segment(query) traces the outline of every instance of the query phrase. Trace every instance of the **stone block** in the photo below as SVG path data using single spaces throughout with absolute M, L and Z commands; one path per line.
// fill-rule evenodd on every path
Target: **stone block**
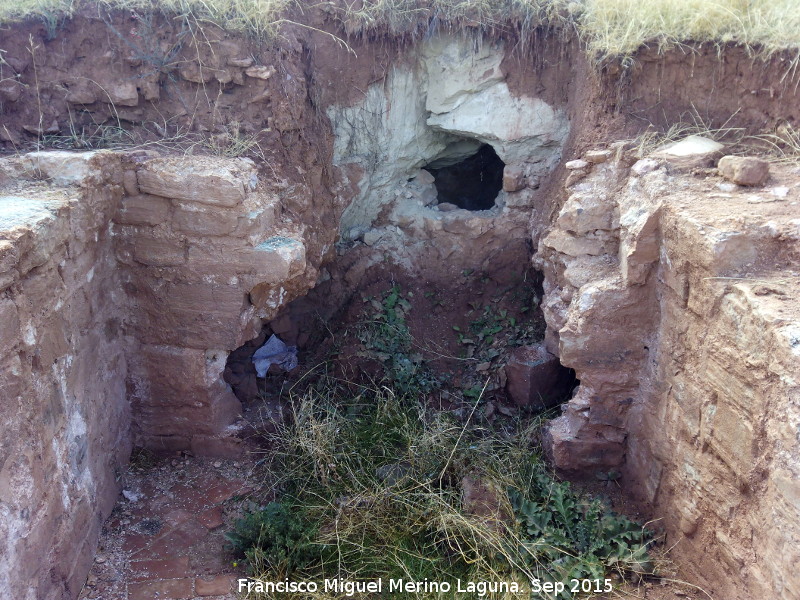
M 133 246 L 134 247 L 133 256 L 135 261 L 144 265 L 156 267 L 163 267 L 180 265 L 186 262 L 186 250 L 184 246 L 176 240 L 161 239 L 139 236 L 134 239 Z
M 244 159 L 230 159 L 203 157 L 171 157 L 153 159 L 146 162 L 137 173 L 139 187 L 143 192 L 168 198 L 216 206 L 233 207 L 242 203 L 248 190 L 254 189 L 257 182 L 256 168 L 251 161 Z
M 502 189 L 507 192 L 513 192 L 518 191 L 524 188 L 526 184 L 526 179 L 524 169 L 518 166 L 505 166 L 503 173 Z
M 140 347 L 141 374 L 146 378 L 149 390 L 149 398 L 143 399 L 144 403 L 154 406 L 195 406 L 208 404 L 206 377 L 206 359 L 204 350 L 170 346 L 151 345 L 145 344 Z
M 190 441 L 189 437 L 182 435 L 169 434 L 165 435 L 155 435 L 150 432 L 140 433 L 137 437 L 137 446 L 150 450 L 158 454 L 167 455 L 182 451 L 186 451 L 190 449 Z
M 138 327 L 140 339 L 143 343 L 168 345 L 202 349 L 215 348 L 234 348 L 238 346 L 243 313 L 247 308 L 247 295 L 235 286 L 209 283 L 168 283 L 156 290 L 143 286 L 137 289 L 137 301 L 142 313 Z
M 712 392 L 716 394 L 718 398 L 723 398 L 725 402 L 735 404 L 738 409 L 750 419 L 760 414 L 758 401 L 759 395 L 748 380 L 735 372 L 724 364 L 720 363 L 716 358 L 709 357 L 705 365 L 705 379 Z
M 531 346 L 523 346 L 513 350 L 505 367 L 508 394 L 517 406 L 537 410 L 543 410 L 555 405 L 564 400 L 571 390 L 574 378 L 570 370 L 562 366 L 557 357 L 547 351 L 542 343 Z
M 594 232 L 581 235 L 574 235 L 562 230 L 558 229 L 548 234 L 542 241 L 545 246 L 568 256 L 576 257 L 584 255 L 597 256 L 616 253 L 618 249 L 618 241 L 616 237 L 607 232 Z
M 89 177 L 101 177 L 101 170 L 93 159 L 100 154 L 109 152 L 101 150 L 86 152 L 74 152 L 58 150 L 50 150 L 29 153 L 23 156 L 23 164 L 26 171 L 29 175 L 39 178 L 43 176 L 57 186 L 67 186 L 79 184 Z
M 148 225 L 155 226 L 164 223 L 169 219 L 170 207 L 169 201 L 161 197 L 143 194 L 144 195 L 129 196 L 122 199 L 120 209 L 114 217 L 114 221 L 122 225 Z
M 759 186 L 764 184 L 769 176 L 769 163 L 762 159 L 754 157 L 729 156 L 722 157 L 719 161 L 718 166 L 720 174 L 725 178 L 739 185 L 748 186 Z
M 125 192 L 128 196 L 135 196 L 139 195 L 139 191 L 137 177 L 135 170 L 130 169 L 126 169 L 123 173 L 122 184 L 123 182 L 123 188 Z
M 20 339 L 20 322 L 18 310 L 15 303 L 8 299 L 0 299 L 0 348 L 3 348 L 3 352 L 7 353 L 15 347 Z
M 202 236 L 223 236 L 230 235 L 236 228 L 238 224 L 238 215 L 234 211 L 216 208 L 204 208 L 200 205 L 194 204 L 178 204 L 175 210 L 172 223 L 175 230 L 186 234 Z
M 746 479 L 755 464 L 755 453 L 753 425 L 750 421 L 748 416 L 744 414 L 733 405 L 720 397 L 714 411 L 709 420 L 711 425 L 709 444 L 739 478 Z
M 660 148 L 653 154 L 654 158 L 665 160 L 674 167 L 680 169 L 687 169 L 707 167 L 712 167 L 723 151 L 724 145 L 709 138 L 697 135 L 690 135 L 683 139 Z
M 138 90 L 135 81 L 115 81 L 111 82 L 105 82 L 101 87 L 104 93 L 100 95 L 99 100 L 119 106 L 132 107 L 137 106 L 139 102 Z
M 567 170 L 575 171 L 573 170 L 583 170 L 588 168 L 591 166 L 589 162 L 585 160 L 579 159 L 568 161 L 564 165 Z
M 271 65 L 267 66 L 259 65 L 255 65 L 249 67 L 245 69 L 244 73 L 249 77 L 263 80 L 267 80 L 271 78 L 276 72 L 275 67 Z
M 236 459 L 242 457 L 245 451 L 245 446 L 240 438 L 223 435 L 213 435 L 199 434 L 192 437 L 191 442 L 191 450 L 194 455 L 200 457 L 208 457 L 228 459 Z
M 16 268 L 18 260 L 18 254 L 14 243 L 8 240 L 0 240 L 0 293 L 18 279 L 19 274 Z
M 599 164 L 607 162 L 611 158 L 612 154 L 612 150 L 590 150 L 584 154 L 583 158 L 586 162 L 594 164 Z
M 568 232 L 579 234 L 589 233 L 598 230 L 612 230 L 617 228 L 619 219 L 616 215 L 616 208 L 613 202 L 602 195 L 574 193 L 566 201 L 559 213 L 556 224 L 560 228 Z
M 63 214 L 51 213 L 50 217 L 36 222 L 31 229 L 31 245 L 24 254 L 20 246 L 20 259 L 17 267 L 21 275 L 25 275 L 31 270 L 42 265 L 51 260 L 57 261 L 59 252 L 63 253 L 63 247 L 65 243 L 72 235 L 67 218 L 63 218 Z

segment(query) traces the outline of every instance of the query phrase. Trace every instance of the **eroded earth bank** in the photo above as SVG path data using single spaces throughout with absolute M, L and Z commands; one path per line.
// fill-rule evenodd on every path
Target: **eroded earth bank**
M 455 315 L 486 290 L 536 296 L 546 330 L 537 351 L 573 371 L 580 384 L 543 432 L 544 449 L 557 473 L 577 479 L 612 473 L 626 495 L 648 508 L 683 575 L 718 599 L 800 598 L 800 472 L 799 171 L 791 164 L 739 164 L 717 169 L 720 157 L 740 150 L 695 139 L 673 151 L 632 143 L 647 122 L 664 129 L 692 114 L 754 134 L 796 121 L 800 98 L 779 57 L 758 63 L 736 47 L 661 55 L 643 53 L 631 64 L 592 66 L 569 34 L 546 30 L 430 30 L 427 35 L 348 34 L 332 21 L 287 27 L 274 43 L 258 43 L 208 27 L 201 38 L 187 36 L 169 21 L 126 14 L 82 15 L 53 32 L 33 23 L 2 30 L 1 140 L 8 155 L 0 160 L 0 387 L 2 394 L 0 449 L 0 596 L 23 599 L 77 598 L 86 581 L 103 524 L 118 498 L 132 449 L 235 460 L 250 449 L 242 406 L 260 394 L 255 376 L 236 366 L 273 332 L 302 352 L 314 349 L 318 323 L 345 319 L 352 299 L 396 282 L 429 302 L 430 316 L 415 327 L 459 348 L 453 329 L 469 327 Z M 517 389 L 533 361 L 517 352 L 507 365 L 497 354 L 467 355 L 498 399 L 529 408 L 533 393 Z M 86 150 L 127 136 L 135 148 Z M 29 152 L 33 142 L 51 147 Z

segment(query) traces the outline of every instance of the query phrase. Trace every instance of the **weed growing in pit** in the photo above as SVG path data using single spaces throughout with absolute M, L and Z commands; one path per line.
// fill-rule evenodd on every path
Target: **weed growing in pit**
M 465 358 L 474 358 L 481 362 L 491 361 L 503 354 L 506 349 L 532 343 L 542 338 L 541 326 L 534 319 L 519 319 L 511 314 L 508 309 L 495 307 L 491 304 L 485 304 L 481 307 L 480 303 L 473 303 L 471 313 L 477 313 L 477 317 L 470 321 L 468 331 L 462 331 L 461 327 L 457 325 L 451 326 L 457 337 L 458 342 L 465 347 Z
M 360 326 L 357 337 L 365 349 L 362 356 L 379 360 L 383 365 L 386 378 L 401 395 L 413 397 L 426 394 L 439 386 L 439 382 L 425 363 L 421 354 L 414 351 L 414 341 L 407 322 L 407 317 L 412 308 L 410 301 L 411 293 L 404 295 L 399 287 L 395 285 L 383 295 L 382 299 L 364 298 L 373 311 L 369 319 Z
M 272 435 L 270 459 L 278 499 L 242 517 L 229 537 L 237 551 L 245 555 L 252 574 L 265 581 L 341 578 L 346 580 L 403 579 L 417 581 L 517 581 L 523 591 L 495 597 L 532 599 L 529 580 L 564 581 L 573 576 L 604 577 L 612 570 L 621 574 L 647 570 L 647 533 L 639 526 L 610 512 L 604 505 L 576 494 L 567 483 L 557 482 L 547 472 L 531 444 L 536 426 L 529 426 L 502 440 L 478 425 L 461 423 L 449 413 L 431 411 L 386 387 L 364 390 L 357 397 L 347 396 L 328 380 L 293 399 L 294 419 Z M 320 588 L 319 593 L 279 594 L 287 600 L 332 598 Z M 401 600 L 431 598 L 430 593 L 406 591 L 395 596 Z M 477 497 L 468 492 L 469 482 L 482 490 Z M 268 598 L 272 595 L 249 594 L 248 598 Z M 436 597 L 457 598 L 455 591 Z

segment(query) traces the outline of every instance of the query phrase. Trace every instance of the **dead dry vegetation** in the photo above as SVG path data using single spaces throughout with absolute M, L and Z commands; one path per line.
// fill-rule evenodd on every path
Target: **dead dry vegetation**
M 529 412 L 504 405 L 494 381 L 495 371 L 505 363 L 512 348 L 541 340 L 537 302 L 507 294 L 518 306 L 514 309 L 501 308 L 502 292 L 474 303 L 464 316 L 468 327 L 452 326 L 453 346 L 463 350 L 451 358 L 465 364 L 461 374 L 434 368 L 435 358 L 423 341 L 415 338 L 410 324 L 432 299 L 394 285 L 375 296 L 364 296 L 357 320 L 333 333 L 326 360 L 306 359 L 313 366 L 282 393 L 292 415 L 283 422 L 262 422 L 266 449 L 262 456 L 266 482 L 228 536 L 233 550 L 244 558 L 251 575 L 262 581 L 320 581 L 320 590 L 310 593 L 250 593 L 247 598 L 341 598 L 342 590 L 324 589 L 323 580 L 370 581 L 446 582 L 452 589 L 397 589 L 391 596 L 410 599 L 469 597 L 457 591 L 458 582 L 486 582 L 486 598 L 542 598 L 531 582 L 565 584 L 557 598 L 570 598 L 617 589 L 624 581 L 656 576 L 651 551 L 657 541 L 651 528 L 613 512 L 608 496 L 588 496 L 553 476 L 545 464 L 540 445 L 540 426 L 554 411 Z M 359 378 L 343 379 L 339 362 L 350 337 L 359 340 Z M 574 580 L 593 581 L 577 593 L 570 590 Z M 597 473 L 611 487 L 619 473 Z M 488 583 L 504 582 L 509 587 L 493 591 Z
M 303 0 L 160 0 L 155 3 L 144 0 L 104 0 L 88 3 L 71 0 L 3 0 L 0 4 L 0 23 L 36 17 L 53 29 L 83 6 L 148 12 L 156 9 L 177 18 L 216 24 L 231 32 L 247 33 L 260 38 L 273 36 L 293 15 L 320 10 L 343 25 L 348 33 L 355 34 L 384 29 L 394 33 L 418 29 L 422 25 L 439 24 L 443 26 L 476 25 L 489 29 L 514 25 L 526 31 L 543 23 L 577 30 L 591 55 L 597 60 L 630 56 L 643 45 L 656 46 L 660 51 L 678 46 L 691 53 L 695 43 L 711 43 L 720 48 L 729 43 L 742 44 L 755 54 L 768 55 L 789 49 L 796 56 L 800 46 L 800 10 L 794 0 L 688 0 L 680 2 L 661 0 L 367 0 L 361 2 L 307 2 Z

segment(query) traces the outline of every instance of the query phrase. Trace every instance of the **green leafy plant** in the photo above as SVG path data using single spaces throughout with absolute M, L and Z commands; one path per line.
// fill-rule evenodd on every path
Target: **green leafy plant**
M 365 299 L 374 310 L 371 316 L 362 326 L 359 332 L 359 339 L 366 349 L 365 356 L 379 360 L 383 364 L 385 375 L 401 395 L 412 396 L 428 393 L 439 386 L 439 382 L 425 363 L 421 354 L 414 351 L 414 341 L 406 319 L 412 308 L 408 295 L 403 295 L 399 286 L 395 285 L 385 293 L 380 301 L 373 298 Z
M 604 578 L 608 571 L 615 570 L 622 574 L 631 572 L 643 574 L 653 572 L 653 566 L 648 553 L 648 542 L 652 536 L 646 529 L 623 516 L 615 514 L 599 500 L 585 498 L 573 492 L 569 483 L 556 481 L 540 467 L 536 465 L 527 490 L 511 489 L 509 496 L 521 534 L 522 550 L 531 565 L 549 564 L 550 568 L 544 576 L 546 580 L 567 582 L 573 578 Z
M 321 559 L 321 546 L 313 543 L 317 530 L 314 524 L 303 518 L 302 513 L 286 503 L 278 502 L 271 502 L 264 507 L 258 510 L 245 513 L 241 519 L 237 520 L 232 531 L 226 534 L 232 550 L 238 554 L 246 557 L 251 564 L 267 564 L 287 569 L 302 568 Z

